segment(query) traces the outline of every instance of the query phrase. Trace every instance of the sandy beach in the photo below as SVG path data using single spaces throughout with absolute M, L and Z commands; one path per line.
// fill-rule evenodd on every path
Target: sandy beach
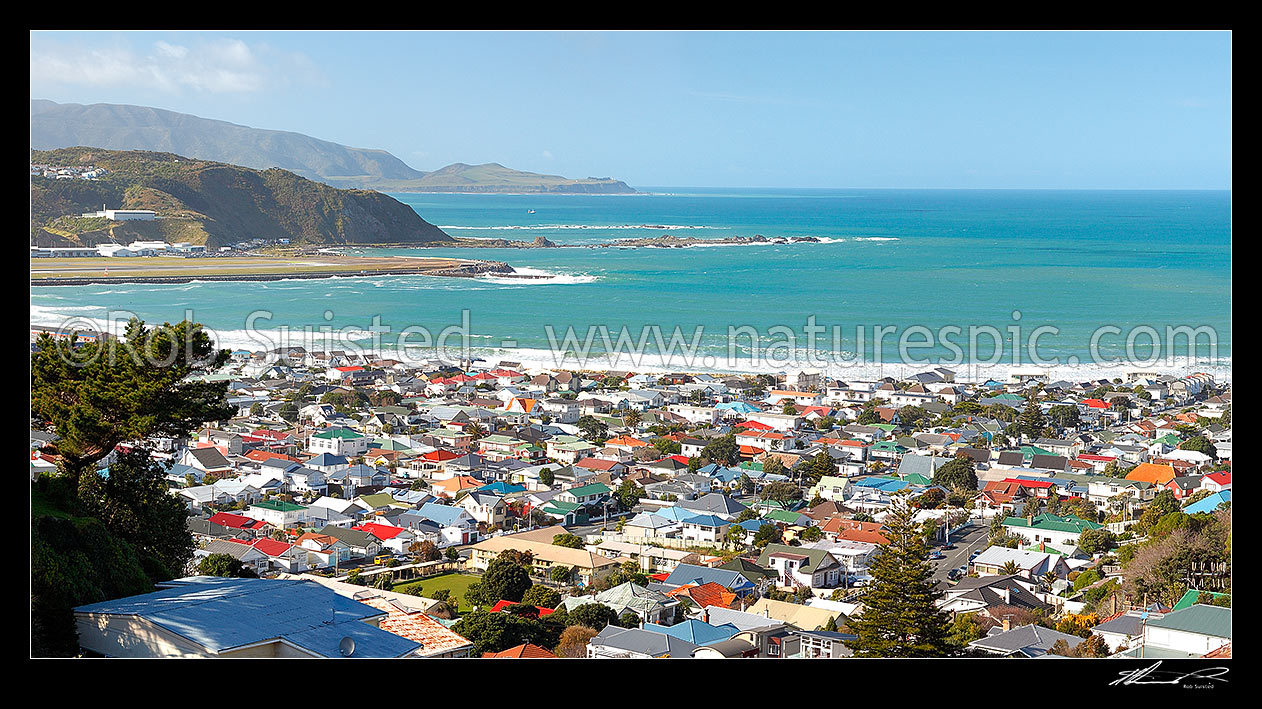
M 416 257 L 362 257 L 328 254 L 314 256 L 242 256 L 197 258 L 147 257 L 113 258 L 109 257 L 56 259 L 32 258 L 30 266 L 31 285 L 81 285 L 95 283 L 131 282 L 146 283 L 186 283 L 196 280 L 274 280 L 294 278 L 323 278 L 340 276 L 419 275 L 470 277 L 488 273 L 510 275 L 514 270 L 504 262 L 468 259 Z

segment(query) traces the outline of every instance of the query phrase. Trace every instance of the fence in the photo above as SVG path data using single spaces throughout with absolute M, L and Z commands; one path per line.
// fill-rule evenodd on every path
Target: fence
M 365 568 L 359 570 L 359 578 L 369 578 L 383 574 L 388 574 L 393 582 L 403 581 L 439 575 L 451 572 L 458 572 L 462 570 L 464 565 L 464 560 L 441 560 L 400 565 L 393 567 Z M 339 581 L 345 581 L 346 575 L 334 578 Z

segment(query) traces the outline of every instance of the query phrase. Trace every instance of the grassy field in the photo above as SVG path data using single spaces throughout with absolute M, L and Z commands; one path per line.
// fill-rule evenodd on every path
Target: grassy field
M 352 257 L 335 255 L 301 257 L 228 257 L 204 258 L 147 257 L 112 258 L 108 257 L 56 259 L 34 258 L 30 259 L 30 276 L 33 281 L 52 278 L 85 278 L 126 281 L 131 278 L 152 277 L 172 277 L 195 278 L 214 276 L 282 276 L 306 274 L 355 275 L 387 271 L 413 271 L 418 273 L 457 266 L 468 262 L 458 259 L 398 257 Z
M 453 572 L 419 580 L 396 584 L 392 590 L 403 593 L 407 593 L 412 589 L 419 586 L 423 590 L 421 595 L 432 599 L 434 592 L 445 589 L 450 592 L 450 599 L 454 602 L 458 601 L 460 612 L 472 611 L 472 607 L 464 600 L 463 595 L 471 584 L 480 580 L 480 576 L 476 575 Z

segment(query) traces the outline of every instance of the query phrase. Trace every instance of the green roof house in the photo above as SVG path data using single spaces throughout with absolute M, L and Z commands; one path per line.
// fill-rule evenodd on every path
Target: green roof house
M 1028 543 L 1036 545 L 1041 542 L 1059 546 L 1077 546 L 1080 535 L 1085 531 L 1098 529 L 1102 526 L 1092 521 L 1081 519 L 1075 516 L 1059 516 L 1044 512 L 1032 519 L 1023 517 L 1006 517 L 1002 523 L 1005 529 L 1024 538 Z

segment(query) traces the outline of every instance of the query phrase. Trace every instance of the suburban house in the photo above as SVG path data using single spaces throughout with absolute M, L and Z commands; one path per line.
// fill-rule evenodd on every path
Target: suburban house
M 346 428 L 331 428 L 311 435 L 309 442 L 309 450 L 314 453 L 329 453 L 340 456 L 353 457 L 365 454 L 371 446 L 372 439 Z
M 277 500 L 266 500 L 254 504 L 245 510 L 245 515 L 283 529 L 299 526 L 307 519 L 307 507 Z
M 1006 517 L 1003 522 L 1005 530 L 1022 537 L 1030 544 L 1046 543 L 1051 545 L 1076 547 L 1083 531 L 1101 529 L 1101 524 L 1081 519 L 1075 516 L 1059 516 L 1048 513 L 1043 513 L 1032 518 L 1022 517 Z
M 1063 641 L 1071 647 L 1083 642 L 1081 637 L 1032 624 L 1010 629 L 1006 620 L 1004 625 L 992 628 L 991 634 L 970 643 L 968 647 L 984 651 L 991 654 L 1008 657 L 1025 657 L 1030 658 L 1046 656 L 1058 641 Z
M 501 552 L 508 549 L 531 552 L 533 556 L 533 573 L 538 576 L 548 577 L 552 568 L 558 566 L 570 569 L 579 585 L 586 585 L 597 579 L 606 577 L 620 568 L 621 562 L 583 549 L 575 549 L 553 545 L 550 541 L 555 534 L 566 532 L 563 527 L 548 527 L 540 530 L 485 539 L 472 546 L 468 564 L 471 569 L 484 571 Z
M 944 612 L 967 613 L 1011 607 L 1049 612 L 1053 609 L 1033 592 L 1038 587 L 1020 575 L 1002 575 L 1004 576 L 965 577 L 955 585 L 945 590 L 943 598 L 937 603 Z M 993 617 L 997 614 L 1002 616 L 1002 611 L 998 610 L 989 614 Z
M 455 505 L 465 510 L 476 520 L 489 526 L 499 527 L 505 522 L 508 512 L 506 498 L 501 495 L 490 493 L 475 491 L 460 498 Z
M 758 558 L 758 565 L 779 572 L 778 588 L 836 588 L 843 579 L 843 567 L 828 551 L 772 543 L 766 546 Z
M 1197 604 L 1189 607 L 1173 611 L 1158 618 L 1149 618 L 1142 626 L 1142 639 L 1137 646 L 1120 653 L 1122 657 L 1159 659 L 1166 658 L 1203 657 L 1229 644 L 1232 638 L 1232 608 Z
M 1004 569 L 1010 563 L 1016 566 L 1017 574 L 1029 580 L 1037 582 L 1047 573 L 1054 573 L 1058 579 L 1065 579 L 1070 570 L 1062 555 L 1053 553 L 1022 550 L 996 546 L 987 548 L 969 563 L 970 569 L 981 576 L 1005 575 Z

